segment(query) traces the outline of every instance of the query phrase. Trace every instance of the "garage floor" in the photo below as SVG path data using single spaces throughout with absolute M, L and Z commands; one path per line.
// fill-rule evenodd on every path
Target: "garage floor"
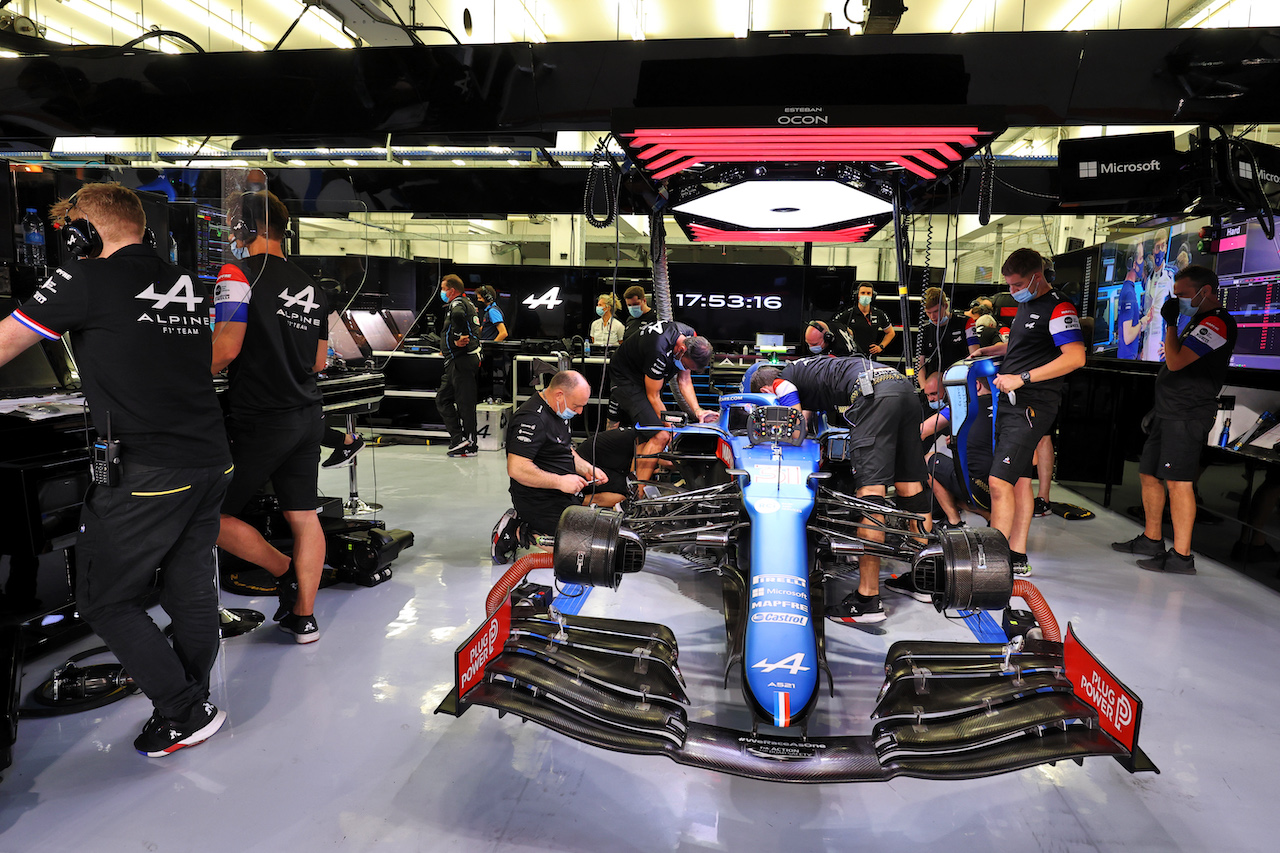
M 666 759 L 610 753 L 479 707 L 458 718 L 431 713 L 452 687 L 452 651 L 482 621 L 485 593 L 504 568 L 489 565 L 488 532 L 508 502 L 502 453 L 451 461 L 438 446 L 374 448 L 359 456 L 362 497 L 384 503 L 387 526 L 413 530 L 417 543 L 396 562 L 392 580 L 372 589 L 333 587 L 317 600 L 322 640 L 299 647 L 271 625 L 225 643 L 214 677 L 213 700 L 230 714 L 225 728 L 207 743 L 162 759 L 143 759 L 130 745 L 151 709 L 141 695 L 80 715 L 21 721 L 14 763 L 0 783 L 0 853 L 74 851 L 573 851 L 766 851 L 935 849 L 989 851 L 1272 851 L 1280 822 L 1273 802 L 1280 756 L 1280 593 L 1203 557 L 1196 577 L 1162 577 L 1136 569 L 1106 544 L 1137 534 L 1135 523 L 1108 511 L 1088 522 L 1036 519 L 1032 533 L 1033 579 L 1057 614 L 1146 703 L 1140 743 L 1163 773 L 1132 776 L 1108 758 L 1048 766 L 973 782 L 899 780 L 886 783 L 806 786 L 759 782 L 683 767 Z M 581 612 L 663 622 L 676 631 L 697 719 L 734 726 L 746 720 L 736 677 L 725 691 L 718 682 L 724 632 L 715 577 L 689 575 L 674 558 L 663 557 L 615 591 L 592 590 Z M 838 698 L 821 700 L 814 730 L 866 734 L 886 648 L 898 639 L 973 639 L 963 622 L 945 620 L 929 606 L 888 593 L 883 636 L 828 622 L 828 643 Z M 74 648 L 28 665 L 25 687 L 31 689 Z M 225 605 L 273 611 L 275 602 L 223 594 Z M 345 496 L 346 474 L 322 471 L 321 488 Z M 1074 499 L 1059 485 L 1054 499 Z

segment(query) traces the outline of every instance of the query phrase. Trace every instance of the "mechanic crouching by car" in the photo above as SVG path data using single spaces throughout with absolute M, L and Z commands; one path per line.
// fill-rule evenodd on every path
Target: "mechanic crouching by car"
M 691 371 L 707 369 L 713 354 L 712 346 L 706 338 L 698 336 L 693 328 L 678 322 L 660 320 L 645 326 L 634 336 L 623 341 L 610 362 L 612 385 L 610 409 L 618 411 L 616 420 L 624 426 L 656 426 L 662 424 L 661 415 L 667 409 L 660 396 L 667 379 L 676 378 L 681 393 L 687 402 L 696 409 L 695 416 L 700 421 L 713 421 L 719 414 L 699 407 L 692 382 Z M 636 480 L 646 481 L 650 479 L 657 465 L 656 455 L 666 449 L 672 434 L 664 429 L 641 430 L 640 435 L 644 442 L 639 449 L 636 465 Z
M 206 287 L 192 274 L 161 259 L 154 249 L 143 244 L 145 215 L 138 195 L 116 183 L 89 184 L 52 208 L 71 253 L 83 259 L 60 266 L 29 300 L 0 323 L 0 366 L 42 338 L 54 341 L 69 332 L 82 376 L 83 388 L 99 441 L 119 444 L 96 469 L 82 507 L 74 593 L 79 613 L 108 646 L 155 708 L 133 745 L 143 755 L 156 758 L 202 742 L 220 729 L 227 715 L 209 702 L 210 673 L 219 650 L 219 611 L 214 554 L 221 502 L 231 477 L 231 456 L 209 368 L 211 337 L 208 320 L 211 302 Z M 147 613 L 147 601 L 158 571 L 162 580 L 160 604 L 172 621 L 173 645 Z
M 804 412 L 825 411 L 833 421 L 842 416 L 849 426 L 855 494 L 874 503 L 887 504 L 887 486 L 892 483 L 896 489 L 895 508 L 925 516 L 925 531 L 931 529 L 929 494 L 923 489 L 927 474 L 920 437 L 920 406 L 913 382 L 894 369 L 865 358 L 834 358 L 819 356 L 794 361 L 781 371 L 769 365 L 757 369 L 751 380 L 751 391 L 775 394 L 779 403 Z M 828 606 L 826 615 L 836 621 L 853 624 L 879 623 L 886 618 L 879 594 L 880 557 L 864 553 L 859 559 L 859 586 L 839 603 Z M 884 531 L 870 526 L 859 531 L 861 537 L 873 542 L 884 542 Z M 883 523 L 883 516 L 871 515 L 873 520 Z
M 509 490 L 516 515 L 532 535 L 554 535 L 562 512 L 568 507 L 582 504 L 581 492 L 590 484 L 604 484 L 609 479 L 605 472 L 582 459 L 573 448 L 568 421 L 584 410 L 590 396 L 590 385 L 581 373 L 567 369 L 556 374 L 541 392 L 536 393 L 520 406 L 509 423 L 506 436 L 507 472 L 510 478 Z

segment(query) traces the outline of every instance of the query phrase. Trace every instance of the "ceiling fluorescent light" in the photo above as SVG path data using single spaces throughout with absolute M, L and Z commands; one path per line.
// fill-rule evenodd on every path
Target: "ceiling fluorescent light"
M 1198 12 L 1180 26 L 1180 28 L 1196 28 L 1202 25 L 1206 20 L 1220 12 L 1231 0 L 1216 0 L 1207 4 Z
M 209 29 L 250 50 L 259 51 L 265 50 L 266 44 L 250 36 L 240 27 L 214 13 L 211 8 L 194 0 L 164 0 L 167 4 L 201 24 L 206 25 Z
M 148 31 L 134 22 L 113 13 L 108 9 L 86 0 L 64 0 L 64 5 L 69 8 L 116 31 L 133 38 Z

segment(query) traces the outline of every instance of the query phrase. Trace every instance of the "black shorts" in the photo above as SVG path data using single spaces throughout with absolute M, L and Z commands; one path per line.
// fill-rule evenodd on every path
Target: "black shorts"
M 1215 422 L 1213 417 L 1182 420 L 1155 417 L 1153 421 L 1139 460 L 1139 472 L 1162 480 L 1181 481 L 1194 481 L 1199 465 L 1201 453 L 1205 447 L 1209 433 Z
M 1057 416 L 1058 406 L 1045 404 L 1015 405 L 1010 403 L 1006 395 L 1001 393 L 994 427 L 996 436 L 993 462 L 989 476 L 1015 485 L 1020 478 L 1031 478 L 1036 447 L 1041 438 L 1048 433 Z
M 325 422 L 321 406 L 316 406 L 268 416 L 245 417 L 233 415 L 227 419 L 227 430 L 235 467 L 233 478 L 223 503 L 222 514 L 235 516 L 240 513 L 252 497 L 269 481 L 283 511 L 315 510 L 317 505 L 317 483 L 321 441 L 324 435 Z
M 644 388 L 625 380 L 619 380 L 612 388 L 610 398 L 610 410 L 612 415 L 616 404 L 617 419 L 622 427 L 629 427 L 637 424 L 646 425 L 656 425 L 661 423 L 661 418 L 650 402 Z M 640 441 L 648 440 L 660 430 L 638 430 L 637 435 Z
M 554 535 L 561 515 L 567 507 L 581 505 L 581 498 L 550 490 L 546 490 L 549 494 L 537 500 L 512 502 L 519 519 L 527 526 L 531 533 L 541 535 Z
M 936 453 L 929 460 L 929 474 L 949 493 L 960 502 L 971 503 L 986 511 L 990 511 L 990 500 L 989 487 L 986 481 L 970 476 L 971 494 L 961 486 L 962 475 L 958 460 L 948 454 Z
M 921 409 L 918 398 L 909 382 L 905 379 L 900 382 L 884 382 L 877 386 L 873 397 L 859 397 L 845 414 L 851 428 L 851 459 L 856 487 L 890 485 L 896 482 L 925 482 L 927 474 L 920 434 Z

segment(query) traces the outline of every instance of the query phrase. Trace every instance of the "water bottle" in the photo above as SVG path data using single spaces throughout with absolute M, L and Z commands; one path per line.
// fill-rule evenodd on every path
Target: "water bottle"
M 20 261 L 33 266 L 42 266 L 46 264 L 45 233 L 41 219 L 34 208 L 26 208 L 26 214 L 22 219 L 23 243 Z
M 1222 448 L 1227 448 L 1230 443 L 1230 435 L 1231 419 L 1229 415 L 1224 419 L 1222 428 L 1218 443 L 1218 446 Z
M 583 345 L 583 353 L 584 357 L 590 357 L 590 340 L 584 340 Z
M 178 263 L 178 254 L 179 250 L 177 241 L 172 231 L 169 231 L 169 259 L 171 263 L 176 264 Z

